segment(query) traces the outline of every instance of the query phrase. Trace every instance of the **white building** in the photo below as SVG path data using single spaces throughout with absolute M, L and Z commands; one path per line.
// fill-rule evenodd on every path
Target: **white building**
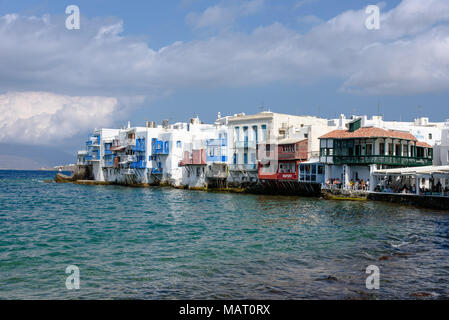
M 193 188 L 208 188 L 208 178 L 213 178 L 211 168 L 216 164 L 227 163 L 227 142 L 228 130 L 227 126 L 222 124 L 218 120 L 214 125 L 200 123 L 198 118 L 191 120 L 192 125 L 188 135 L 185 135 L 183 142 L 184 144 L 182 160 L 178 163 L 182 169 L 182 179 L 181 184 L 186 187 Z
M 196 164 L 190 160 L 183 164 L 184 160 L 199 152 L 204 155 L 204 165 L 206 165 L 206 148 L 208 140 L 222 138 L 221 133 L 227 140 L 227 127 L 215 124 L 202 124 L 198 118 L 194 118 L 188 123 L 177 123 L 170 125 L 166 122 L 162 125 L 157 126 L 154 122 L 147 122 L 146 127 L 131 127 L 129 123 L 127 127 L 120 129 L 105 129 L 95 130 L 86 143 L 86 150 L 78 151 L 77 164 L 91 164 L 95 181 L 104 181 L 123 184 L 167 184 L 175 186 L 187 186 L 192 187 L 205 185 L 205 167 L 194 171 L 190 168 Z M 223 155 L 227 155 L 227 148 L 220 150 Z
M 446 122 L 446 126 L 441 130 L 441 142 L 439 146 L 438 147 L 438 151 L 439 161 L 438 165 L 442 165 L 445 166 L 449 165 L 449 118 Z
M 254 115 L 237 114 L 231 117 L 227 117 L 227 121 L 229 128 L 230 139 L 229 176 L 229 183 L 238 185 L 248 182 L 253 183 L 258 180 L 258 164 L 257 151 L 258 145 L 261 147 L 269 148 L 273 145 L 277 145 L 278 141 L 289 138 L 309 139 L 309 158 L 315 156 L 319 156 L 319 142 L 318 137 L 323 134 L 333 129 L 328 126 L 328 120 L 309 116 L 299 116 L 268 112 L 262 112 Z

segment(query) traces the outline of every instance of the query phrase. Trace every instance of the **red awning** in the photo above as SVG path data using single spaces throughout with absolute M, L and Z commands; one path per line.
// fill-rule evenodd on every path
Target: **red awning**
M 111 147 L 110 150 L 113 151 L 120 151 L 125 149 L 127 147 L 125 146 L 120 146 L 116 147 Z

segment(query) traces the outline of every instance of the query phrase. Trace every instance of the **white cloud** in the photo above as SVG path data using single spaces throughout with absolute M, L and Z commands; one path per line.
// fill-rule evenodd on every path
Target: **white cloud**
M 264 0 L 251 0 L 247 1 L 243 1 L 233 5 L 221 5 L 221 4 L 209 7 L 202 13 L 191 12 L 186 17 L 186 22 L 190 25 L 197 29 L 212 27 L 222 28 L 231 26 L 239 17 L 246 16 L 257 13 L 264 5 Z
M 73 96 L 103 96 L 114 97 L 164 94 L 182 88 L 220 86 L 250 86 L 284 81 L 298 84 L 330 78 L 340 80 L 344 91 L 373 94 L 409 94 L 449 90 L 449 58 L 447 54 L 449 34 L 449 2 L 445 0 L 428 0 L 424 6 L 422 0 L 404 0 L 395 8 L 381 13 L 381 29 L 377 31 L 366 30 L 364 8 L 354 11 L 346 11 L 328 21 L 316 24 L 310 31 L 303 33 L 290 29 L 279 23 L 259 27 L 248 33 L 234 32 L 224 32 L 206 39 L 172 43 L 159 50 L 152 49 L 141 39 L 121 35 L 123 23 L 114 19 L 99 19 L 82 21 L 81 30 L 69 31 L 64 28 L 64 17 L 46 16 L 41 18 L 10 15 L 0 17 L 0 91 L 44 91 Z M 220 5 L 207 9 L 193 22 L 202 27 L 218 23 L 224 26 L 235 21 L 236 17 L 258 11 L 262 2 L 248 1 L 227 7 Z M 241 8 L 236 11 L 225 11 L 235 7 Z
M 117 35 L 123 32 L 123 23 L 124 22 L 120 21 L 118 23 L 111 25 L 101 27 L 99 31 L 95 38 L 95 40 L 97 40 L 105 38 L 109 36 L 113 38 L 115 38 L 119 36 Z
M 295 9 L 299 9 L 306 5 L 314 3 L 318 1 L 319 0 L 300 0 L 296 2 L 294 6 Z
M 116 98 L 67 96 L 41 92 L 11 92 L 0 96 L 0 143 L 18 143 L 44 145 L 56 144 L 77 134 L 91 131 L 94 127 L 110 125 L 118 111 L 119 102 Z
M 312 24 L 318 24 L 324 22 L 322 19 L 314 15 L 304 15 L 306 16 L 301 16 L 297 18 L 297 22 L 299 23 Z

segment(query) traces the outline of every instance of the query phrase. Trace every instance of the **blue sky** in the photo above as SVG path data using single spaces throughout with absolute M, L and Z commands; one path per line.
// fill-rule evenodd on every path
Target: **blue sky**
M 449 4 L 444 0 L 397 0 L 384 2 L 357 0 L 336 1 L 332 0 L 225 0 L 137 1 L 99 0 L 73 1 L 1 0 L 0 5 L 0 110 L 0 125 L 6 133 L 0 134 L 0 144 L 53 146 L 69 153 L 80 147 L 84 138 L 94 126 L 118 126 L 130 121 L 137 126 L 147 120 L 184 121 L 197 114 L 205 122 L 213 122 L 218 111 L 225 115 L 239 112 L 256 113 L 262 104 L 276 112 L 317 115 L 330 118 L 341 114 L 377 114 L 379 102 L 382 114 L 389 120 L 412 120 L 420 114 L 441 121 L 449 117 L 449 57 Z M 364 8 L 377 3 L 381 9 L 381 29 L 377 31 L 366 30 Z M 68 31 L 64 28 L 65 8 L 72 4 L 78 5 L 81 13 L 81 29 Z M 0 167 L 10 160 L 0 161 Z

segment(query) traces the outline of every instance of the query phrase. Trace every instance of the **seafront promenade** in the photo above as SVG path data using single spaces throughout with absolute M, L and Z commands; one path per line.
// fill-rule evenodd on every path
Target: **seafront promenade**
M 97 185 L 106 186 L 119 185 L 134 188 L 146 188 L 161 187 L 220 193 L 235 193 L 258 194 L 299 197 L 302 196 L 323 198 L 324 200 L 339 201 L 376 201 L 389 202 L 448 211 L 449 209 L 449 195 L 425 194 L 420 195 L 401 192 L 390 192 L 390 190 L 385 190 L 382 192 L 375 192 L 358 189 L 345 189 L 317 184 L 304 184 L 298 189 L 294 189 L 282 192 L 277 188 L 275 193 L 270 189 L 270 185 L 266 185 L 254 184 L 247 188 L 241 187 L 239 188 L 235 187 L 219 188 L 172 186 L 168 184 L 123 184 L 111 182 L 88 180 L 72 180 L 59 172 L 53 180 L 58 183 L 73 183 L 79 185 Z M 295 190 L 300 190 L 296 195 Z M 46 181 L 51 183 L 51 180 Z

